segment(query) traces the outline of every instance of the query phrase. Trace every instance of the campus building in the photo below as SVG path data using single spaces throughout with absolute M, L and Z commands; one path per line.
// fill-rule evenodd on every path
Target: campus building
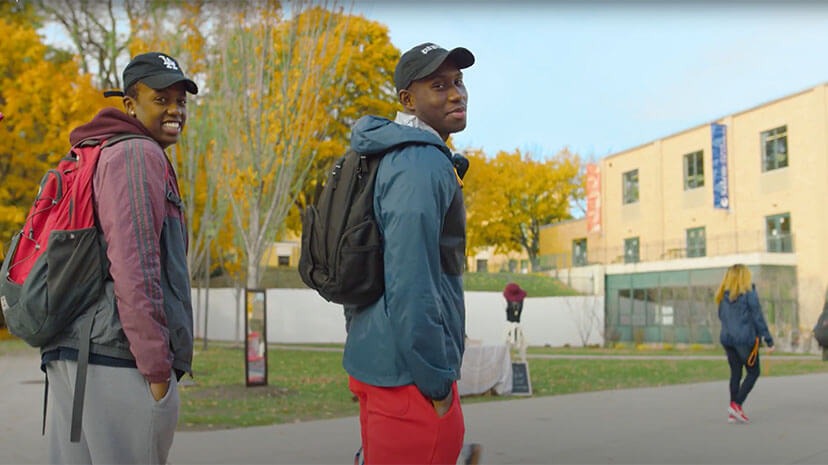
M 718 343 L 719 324 L 713 297 L 727 267 L 738 262 L 750 267 L 763 308 L 780 347 L 806 351 L 817 350 L 811 339 L 811 330 L 822 309 L 828 287 L 828 213 L 823 202 L 828 201 L 828 84 L 823 84 L 609 156 L 588 167 L 586 218 L 544 226 L 539 244 L 544 264 L 553 269 L 552 273 L 582 291 L 605 295 L 605 341 L 639 343 Z

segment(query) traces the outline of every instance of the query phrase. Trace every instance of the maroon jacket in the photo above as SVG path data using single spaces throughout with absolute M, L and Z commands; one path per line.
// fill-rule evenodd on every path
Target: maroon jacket
M 134 359 L 139 372 L 150 382 L 159 382 L 169 379 L 172 367 L 180 373 L 191 371 L 193 336 L 189 275 L 187 267 L 187 230 L 175 172 L 163 149 L 153 140 L 134 138 L 119 142 L 102 150 L 94 180 L 96 210 L 106 247 L 111 282 L 107 286 L 110 302 L 97 308 L 92 338 L 92 352 L 112 357 Z M 115 134 L 131 133 L 149 136 L 148 132 L 139 121 L 114 108 L 107 108 L 98 113 L 90 122 L 73 130 L 70 135 L 72 145 L 90 138 L 107 138 Z M 73 329 L 68 336 L 53 345 L 70 346 L 77 334 Z

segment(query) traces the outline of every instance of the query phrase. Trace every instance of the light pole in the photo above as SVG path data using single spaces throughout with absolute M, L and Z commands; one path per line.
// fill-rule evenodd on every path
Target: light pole
M 213 226 L 210 226 L 207 233 L 206 255 L 205 278 L 204 276 L 205 288 L 204 324 L 203 350 L 207 350 L 208 346 L 208 333 L 207 331 L 208 327 L 209 305 L 210 285 L 211 263 L 211 247 L 213 238 L 215 234 L 215 230 Z

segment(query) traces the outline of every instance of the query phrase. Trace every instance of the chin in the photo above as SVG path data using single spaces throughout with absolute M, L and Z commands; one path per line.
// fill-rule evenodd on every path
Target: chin
M 458 124 L 454 125 L 451 129 L 451 133 L 461 132 L 462 131 L 466 128 L 466 125 L 465 120 L 462 124 Z

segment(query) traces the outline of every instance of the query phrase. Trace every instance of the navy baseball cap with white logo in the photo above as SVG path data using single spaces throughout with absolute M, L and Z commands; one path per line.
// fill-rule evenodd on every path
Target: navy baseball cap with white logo
M 414 47 L 402 55 L 395 69 L 394 80 L 397 91 L 408 88 L 413 81 L 427 77 L 439 68 L 445 60 L 451 58 L 459 69 L 465 69 L 473 65 L 475 61 L 473 54 L 466 48 L 458 47 L 449 51 L 433 43 L 427 42 Z
M 123 72 L 123 88 L 127 89 L 138 81 L 142 82 L 149 87 L 159 91 L 179 82 L 185 82 L 187 93 L 198 94 L 198 87 L 192 80 L 186 77 L 175 59 L 163 53 L 157 52 L 151 52 L 135 56 L 126 67 Z

